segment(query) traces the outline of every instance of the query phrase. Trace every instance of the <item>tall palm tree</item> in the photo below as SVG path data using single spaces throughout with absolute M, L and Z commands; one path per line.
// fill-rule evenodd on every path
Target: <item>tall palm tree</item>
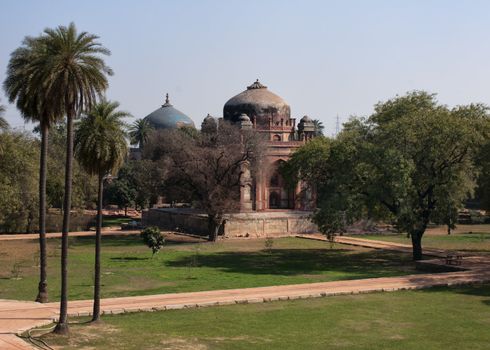
M 314 127 L 315 131 L 314 130 L 315 136 L 323 136 L 324 134 L 324 128 L 323 122 L 317 119 L 313 120 Z
M 140 150 L 148 140 L 150 133 L 153 129 L 147 120 L 143 119 L 138 119 L 130 126 L 129 131 L 130 141 L 132 145 L 139 145 Z
M 15 102 L 24 119 L 29 122 L 39 122 L 41 137 L 40 167 L 39 180 L 39 233 L 40 255 L 40 277 L 36 301 L 44 303 L 48 301 L 47 278 L 46 225 L 46 185 L 48 141 L 49 127 L 63 116 L 63 107 L 56 103 L 45 98 L 44 87 L 39 75 L 39 67 L 35 64 L 37 59 L 44 53 L 45 49 L 38 38 L 25 37 L 21 46 L 12 52 L 7 71 L 7 76 L 3 85 L 10 102 Z
M 95 254 L 94 295 L 93 316 L 92 321 L 98 321 L 100 317 L 100 274 L 101 266 L 100 261 L 102 217 L 103 187 L 104 177 L 109 174 L 115 174 L 122 164 L 128 151 L 122 118 L 130 116 L 128 112 L 118 111 L 119 103 L 106 101 L 102 101 L 93 107 L 93 108 L 80 122 L 77 126 L 75 136 L 75 155 L 82 166 L 90 173 L 98 176 L 98 197 Z
M 63 107 L 67 120 L 67 133 L 64 206 L 62 233 L 61 272 L 61 296 L 59 320 L 54 331 L 59 334 L 64 334 L 68 333 L 67 310 L 67 289 L 68 237 L 70 217 L 72 186 L 73 140 L 73 120 L 82 113 L 90 110 L 108 87 L 107 75 L 112 75 L 112 71 L 105 63 L 100 55 L 110 55 L 110 51 L 97 42 L 98 36 L 84 32 L 78 33 L 75 26 L 72 22 L 68 27 L 60 26 L 54 29 L 46 28 L 39 39 L 44 49 L 42 54 L 37 57 L 34 64 L 37 69 L 38 82 L 42 82 L 44 90 L 44 99 Z

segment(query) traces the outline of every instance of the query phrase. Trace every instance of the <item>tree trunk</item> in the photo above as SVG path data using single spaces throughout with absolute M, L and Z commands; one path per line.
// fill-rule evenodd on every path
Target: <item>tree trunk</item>
M 56 334 L 67 334 L 69 331 L 67 319 L 68 297 L 68 280 L 67 272 L 68 262 L 68 238 L 70 219 L 71 204 L 72 184 L 73 146 L 73 116 L 69 111 L 67 114 L 67 141 L 65 175 L 65 185 L 63 222 L 62 233 L 61 262 L 61 288 L 60 311 L 59 320 L 54 331 Z
M 49 128 L 45 123 L 41 123 L 41 142 L 40 167 L 39 190 L 39 234 L 40 256 L 40 279 L 38 287 L 38 294 L 36 298 L 36 302 L 44 303 L 48 302 L 47 279 L 47 263 L 46 230 L 46 183 L 47 159 Z
M 451 235 L 451 227 L 449 223 L 447 226 L 447 234 L 450 235 Z
M 92 322 L 100 320 L 100 288 L 101 266 L 101 261 L 100 263 L 101 255 L 101 240 L 102 218 L 102 212 L 103 190 L 103 174 L 101 173 L 98 180 L 99 181 L 98 194 L 97 221 L 96 231 L 95 254 L 94 281 L 94 296 L 93 313 Z
M 422 244 L 421 244 L 423 232 L 413 232 L 412 234 L 411 232 L 411 236 L 413 251 L 413 259 L 414 261 L 421 260 L 422 258 Z
M 221 223 L 221 219 L 213 215 L 209 215 L 208 218 L 208 229 L 209 235 L 208 240 L 214 242 L 217 240 Z

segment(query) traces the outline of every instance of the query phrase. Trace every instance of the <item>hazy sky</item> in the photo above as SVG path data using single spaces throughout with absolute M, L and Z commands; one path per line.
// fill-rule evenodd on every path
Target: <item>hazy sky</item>
M 101 42 L 113 52 L 107 61 L 116 73 L 110 79 L 109 98 L 120 101 L 121 107 L 140 119 L 162 105 L 166 91 L 174 106 L 190 116 L 199 126 L 206 113 L 221 117 L 224 103 L 257 78 L 289 103 L 294 117 L 306 115 L 323 121 L 330 135 L 335 129 L 335 118 L 337 113 L 344 122 L 350 115 L 368 115 L 376 102 L 416 89 L 438 93 L 440 101 L 451 106 L 473 102 L 490 103 L 490 1 L 452 0 L 326 1 L 247 0 L 111 1 L 49 1 L 2 1 L 0 16 L 0 79 L 3 83 L 10 53 L 19 46 L 25 35 L 39 35 L 44 28 L 74 22 L 79 29 L 99 35 Z M 13 105 L 9 105 L 5 116 L 13 126 L 22 127 L 23 122 Z M 0 95 L 3 104 L 8 104 L 2 90 Z

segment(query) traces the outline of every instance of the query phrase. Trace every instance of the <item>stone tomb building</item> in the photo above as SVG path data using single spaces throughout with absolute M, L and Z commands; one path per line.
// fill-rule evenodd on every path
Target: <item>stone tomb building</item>
M 223 111 L 223 119 L 238 125 L 241 129 L 252 129 L 263 134 L 266 141 L 263 163 L 255 177 L 246 171 L 241 179 L 240 212 L 228 214 L 224 230 L 224 236 L 246 236 L 289 235 L 316 232 L 316 228 L 309 218 L 315 202 L 314 193 L 301 183 L 294 188 L 288 188 L 279 171 L 281 163 L 287 161 L 293 152 L 315 135 L 314 122 L 307 116 L 302 117 L 297 124 L 296 118 L 291 117 L 291 110 L 286 101 L 271 91 L 257 80 L 243 91 L 226 102 Z M 177 228 L 204 235 L 207 229 L 206 217 L 192 210 L 171 208 L 153 208 L 143 214 L 143 223 L 169 229 Z M 160 129 L 162 125 L 173 128 L 184 121 L 189 125 L 189 118 L 179 111 L 179 118 L 172 113 L 172 120 L 167 120 L 165 105 L 169 104 L 167 96 L 166 104 L 148 116 L 147 120 L 155 127 Z M 203 120 L 202 127 L 206 127 L 206 123 L 216 123 L 215 119 L 209 115 Z

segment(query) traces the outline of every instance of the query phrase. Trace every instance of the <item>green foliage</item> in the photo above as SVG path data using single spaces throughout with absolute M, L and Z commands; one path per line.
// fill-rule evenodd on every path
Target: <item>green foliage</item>
M 324 128 L 323 122 L 317 119 L 314 119 L 313 122 L 315 131 L 314 129 L 314 132 L 316 137 L 320 136 L 324 136 L 324 132 L 325 126 Z
M 147 120 L 143 119 L 138 119 L 130 126 L 129 131 L 130 141 L 132 145 L 138 145 L 142 149 L 147 142 L 150 135 L 153 129 L 151 125 L 149 124 Z
M 162 164 L 157 161 L 145 159 L 141 160 L 127 160 L 118 173 L 117 178 L 108 184 L 105 195 L 107 204 L 115 204 L 122 208 L 133 205 L 133 204 L 141 208 L 146 208 L 157 202 L 158 196 L 163 194 L 164 185 L 163 181 L 165 172 L 162 168 Z M 168 191 L 165 198 L 170 198 Z
M 486 142 L 481 148 L 478 154 L 476 162 L 479 168 L 480 172 L 477 182 L 478 186 L 476 190 L 476 195 L 479 200 L 481 205 L 483 209 L 490 211 L 490 131 L 487 137 Z M 488 127 L 490 130 L 490 120 L 488 123 Z
M 148 247 L 152 249 L 152 257 L 162 248 L 165 242 L 164 236 L 161 233 L 159 228 L 152 226 L 154 227 L 149 227 L 144 229 L 141 233 L 140 235 L 144 242 Z
M 288 237 L 274 239 L 274 254 L 265 254 L 263 240 L 224 240 L 214 244 L 190 243 L 177 244 L 167 239 L 159 254 L 150 259 L 150 249 L 137 236 L 107 236 L 103 238 L 101 262 L 103 278 L 103 294 L 105 298 L 240 288 L 322 282 L 338 280 L 397 276 L 417 273 L 408 255 L 380 250 L 373 250 L 341 245 L 331 250 L 325 242 Z M 70 299 L 85 300 L 93 297 L 92 271 L 94 263 L 93 250 L 93 237 L 80 237 L 70 243 Z M 0 299 L 33 300 L 39 281 L 38 269 L 24 268 L 21 281 L 0 278 Z M 32 267 L 32 256 L 39 246 L 35 240 L 25 240 L 20 251 L 18 241 L 8 241 L 0 243 L 0 277 L 8 277 L 13 261 L 24 261 L 22 257 L 27 257 L 22 266 Z M 48 239 L 48 260 L 49 292 L 52 302 L 58 301 L 60 294 L 60 258 L 59 239 Z M 485 247 L 490 251 L 490 239 Z
M 270 254 L 272 253 L 272 249 L 274 244 L 274 239 L 271 237 L 266 237 L 266 239 L 264 241 L 264 247 L 266 251 Z
M 318 209 L 313 218 L 322 231 L 327 234 L 340 231 L 347 225 L 361 218 L 373 218 L 391 220 L 401 229 L 411 234 L 414 239 L 414 256 L 420 257 L 421 251 L 417 247 L 429 222 L 450 222 L 454 217 L 454 213 L 473 192 L 476 177 L 475 156 L 485 139 L 484 126 L 488 121 L 487 108 L 481 105 L 460 106 L 453 109 L 438 105 L 434 95 L 423 92 L 414 92 L 376 105 L 374 114 L 367 119 L 353 119 L 344 125 L 344 129 L 335 140 L 330 140 L 328 148 L 325 141 L 310 142 L 294 154 L 288 165 L 289 178 L 294 180 L 294 175 L 316 186 L 318 198 Z
M 49 175 L 47 179 L 47 202 L 49 207 L 62 208 L 63 205 L 65 164 L 66 146 L 66 122 L 61 122 L 52 126 L 49 133 L 48 163 Z M 80 209 L 89 208 L 94 208 L 97 195 L 97 179 L 80 166 L 79 162 L 75 159 L 73 163 L 73 183 L 72 208 Z
M 86 114 L 77 125 L 75 135 L 75 155 L 81 165 L 86 169 L 88 173 L 103 176 L 107 174 L 114 174 L 120 167 L 124 161 L 128 151 L 124 129 L 125 125 L 122 119 L 131 115 L 129 113 L 116 110 L 119 106 L 119 102 L 102 101 L 94 106 L 89 113 Z
M 136 188 L 132 187 L 130 182 L 125 178 L 118 177 L 118 178 L 110 182 L 106 187 L 104 196 L 106 203 L 115 204 L 120 208 L 126 208 L 134 204 L 136 196 Z
M 0 232 L 32 232 L 36 227 L 35 223 L 38 213 L 38 187 L 36 174 L 39 172 L 39 162 L 38 141 L 28 134 L 24 132 L 12 131 L 3 131 L 0 135 Z

